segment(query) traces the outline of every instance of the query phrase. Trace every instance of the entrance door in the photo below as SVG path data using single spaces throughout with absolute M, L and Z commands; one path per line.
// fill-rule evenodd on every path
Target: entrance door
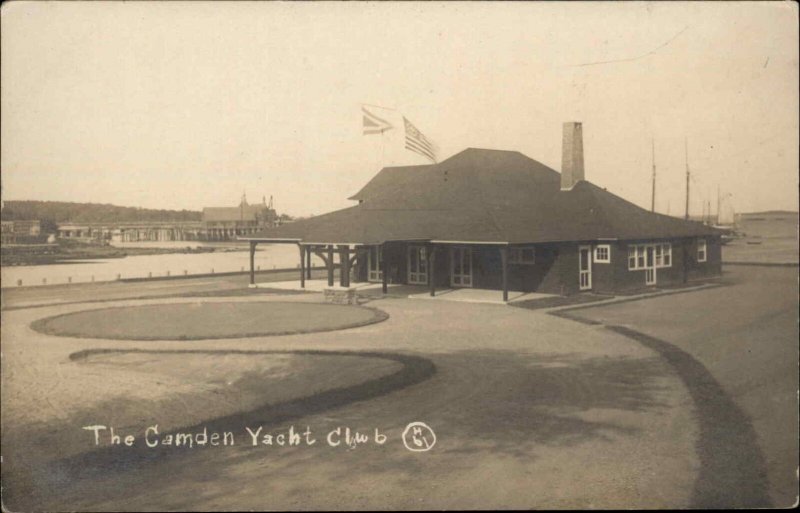
M 591 246 L 579 246 L 579 290 L 589 290 L 592 288 L 591 273 Z
M 645 251 L 645 277 L 646 285 L 656 285 L 656 269 L 655 246 L 651 245 L 647 245 Z
M 382 250 L 381 246 L 370 246 L 368 254 L 368 281 L 373 282 L 382 282 L 383 276 L 381 265 L 382 255 Z
M 427 259 L 426 248 L 422 246 L 408 246 L 408 284 L 419 284 L 424 285 L 428 283 Z
M 471 248 L 459 247 L 453 247 L 451 250 L 451 285 L 458 287 L 472 287 L 472 252 Z

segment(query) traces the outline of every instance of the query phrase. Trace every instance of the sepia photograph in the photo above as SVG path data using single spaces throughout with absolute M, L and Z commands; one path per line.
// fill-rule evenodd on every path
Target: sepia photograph
M 798 3 L 787 1 L 276 2 L 15 0 L 0 5 L 0 273 L 0 495 L 3 512 L 732 509 L 798 508 L 799 287 L 798 224 L 800 125 Z

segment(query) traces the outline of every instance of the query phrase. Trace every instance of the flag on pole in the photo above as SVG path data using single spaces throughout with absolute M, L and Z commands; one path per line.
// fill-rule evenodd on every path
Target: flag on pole
M 386 131 L 392 129 L 393 125 L 387 121 L 377 116 L 362 106 L 363 122 L 363 135 L 378 134 L 382 134 Z
M 415 152 L 429 159 L 436 164 L 435 145 L 428 140 L 409 120 L 403 117 L 405 128 L 405 148 Z

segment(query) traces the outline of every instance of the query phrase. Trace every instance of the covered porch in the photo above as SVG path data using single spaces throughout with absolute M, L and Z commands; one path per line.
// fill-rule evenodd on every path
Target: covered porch
M 510 301 L 534 299 L 552 295 L 538 293 L 536 275 L 544 275 L 549 267 L 547 257 L 535 270 L 535 247 L 528 245 L 513 245 L 498 242 L 486 243 L 421 240 L 386 241 L 379 244 L 351 243 L 309 243 L 296 239 L 250 239 L 250 287 L 258 287 L 255 281 L 254 256 L 258 242 L 295 244 L 298 249 L 298 281 L 271 283 L 268 287 L 322 292 L 339 290 L 350 291 L 359 295 L 392 295 L 414 298 L 444 298 L 461 301 L 506 303 Z M 327 280 L 311 280 L 311 255 L 317 256 L 324 264 L 327 274 Z

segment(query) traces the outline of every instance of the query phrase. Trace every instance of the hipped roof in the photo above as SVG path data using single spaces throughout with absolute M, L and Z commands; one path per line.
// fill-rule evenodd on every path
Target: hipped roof
M 469 148 L 438 164 L 384 168 L 357 193 L 350 198 L 361 201 L 358 205 L 274 228 L 266 229 L 247 238 L 251 240 L 281 240 L 311 243 L 351 243 L 374 244 L 398 240 L 428 240 L 508 243 L 512 244 L 563 241 L 584 241 L 604 239 L 655 239 L 714 235 L 720 232 L 700 223 L 649 212 L 587 181 L 580 181 L 570 190 L 561 190 L 558 172 L 518 152 Z

